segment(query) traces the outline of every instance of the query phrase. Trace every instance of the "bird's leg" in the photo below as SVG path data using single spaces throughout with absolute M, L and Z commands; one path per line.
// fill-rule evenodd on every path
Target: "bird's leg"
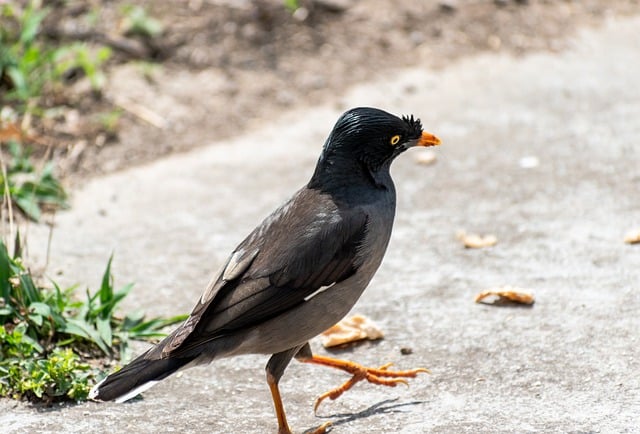
M 267 381 L 269 385 L 273 400 L 276 414 L 278 422 L 278 434 L 291 434 L 291 431 L 288 425 L 285 412 L 279 391 L 278 384 L 277 380 L 267 371 Z
M 266 366 L 266 378 L 271 392 L 277 418 L 278 422 L 278 434 L 292 434 L 287 422 L 284 408 L 279 390 L 278 383 L 290 361 L 294 355 L 298 350 L 298 348 L 293 348 L 280 353 L 273 354 Z
M 279 390 L 278 383 L 290 361 L 295 354 L 299 352 L 300 347 L 296 347 L 273 355 L 269 360 L 266 366 L 266 372 L 267 382 L 271 392 L 277 418 L 278 422 L 278 434 L 292 434 L 288 425 L 284 408 Z M 325 434 L 327 428 L 331 425 L 330 421 L 313 430 L 312 434 Z
M 327 398 L 334 400 L 350 389 L 357 383 L 363 380 L 375 384 L 394 387 L 398 384 L 403 384 L 408 385 L 406 378 L 414 378 L 420 373 L 429 373 L 429 369 L 420 368 L 398 371 L 392 371 L 387 369 L 393 364 L 389 363 L 377 368 L 369 368 L 353 362 L 323 356 L 313 355 L 308 345 L 300 350 L 296 355 L 296 359 L 302 362 L 326 366 L 342 370 L 353 375 L 352 377 L 340 386 L 329 391 L 319 396 L 316 400 L 314 407 L 315 412 L 322 401 Z

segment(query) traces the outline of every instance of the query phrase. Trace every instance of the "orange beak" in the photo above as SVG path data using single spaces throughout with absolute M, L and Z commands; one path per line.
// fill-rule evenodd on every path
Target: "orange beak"
M 441 144 L 441 140 L 439 138 L 432 134 L 426 132 L 422 132 L 422 134 L 416 145 L 417 146 L 421 146 L 425 147 L 432 146 L 437 146 Z

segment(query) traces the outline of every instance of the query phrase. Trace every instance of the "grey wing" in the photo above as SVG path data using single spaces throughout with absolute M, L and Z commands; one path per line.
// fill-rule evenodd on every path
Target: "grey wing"
M 193 353 L 193 349 L 206 342 L 238 331 L 256 326 L 285 312 L 304 302 L 306 298 L 321 288 L 343 280 L 354 274 L 361 263 L 359 250 L 367 231 L 367 215 L 359 210 L 341 212 L 336 209 L 329 213 L 320 213 L 311 206 L 305 210 L 282 215 L 265 230 L 260 227 L 242 243 L 231 256 L 216 280 L 212 282 L 187 321 L 175 334 L 162 352 L 174 356 Z
M 168 337 L 161 351 L 165 356 L 173 352 L 182 345 L 185 340 L 189 337 L 201 320 L 209 305 L 218 293 L 223 287 L 236 279 L 245 272 L 259 252 L 259 248 L 255 248 L 248 252 L 238 248 L 227 260 L 219 271 L 215 273 L 213 278 L 208 284 L 199 301 L 185 322 Z

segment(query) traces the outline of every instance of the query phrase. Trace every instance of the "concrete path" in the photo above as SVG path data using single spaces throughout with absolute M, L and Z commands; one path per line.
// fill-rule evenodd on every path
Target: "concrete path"
M 624 233 L 640 224 L 640 18 L 611 22 L 601 29 L 582 32 L 568 52 L 514 58 L 502 55 L 487 55 L 465 60 L 439 72 L 417 69 L 396 73 L 385 82 L 369 83 L 336 98 L 336 105 L 300 111 L 275 120 L 272 125 L 239 138 L 90 182 L 75 194 L 73 209 L 56 217 L 51 270 L 70 274 L 55 277 L 96 286 L 110 252 L 115 252 L 114 271 L 120 285 L 135 280 L 136 289 L 124 308 L 141 308 L 151 314 L 176 314 L 190 310 L 210 276 L 235 246 L 265 215 L 308 179 L 323 141 L 342 109 L 365 104 L 420 116 L 426 128 L 444 139 L 435 166 L 417 165 L 415 149 L 396 162 L 393 172 L 400 197 L 394 234 L 383 266 L 354 311 L 370 316 L 382 326 L 387 338 L 376 344 L 364 344 L 338 355 L 371 365 L 392 361 L 400 368 L 427 366 L 434 372 L 411 382 L 411 388 L 384 389 L 362 384 L 338 401 L 325 403 L 315 418 L 311 408 L 315 396 L 345 380 L 343 374 L 293 362 L 283 380 L 282 389 L 291 424 L 298 433 L 332 419 L 335 433 L 354 433 L 640 432 L 640 247 L 623 244 Z M 43 410 L 5 400 L 0 401 L 0 432 L 160 432 L 275 433 L 275 420 L 263 372 L 266 356 L 246 356 L 187 371 L 156 386 L 138 401 L 122 405 L 89 403 Z M 531 308 L 498 307 L 474 304 L 473 297 L 481 289 L 504 283 L 534 289 L 538 302 Z M 453 236 L 458 229 L 498 235 L 498 245 L 487 250 L 465 250 Z M 45 237 L 41 229 L 31 227 L 32 255 L 41 252 Z M 404 346 L 414 349 L 410 356 L 399 353 Z

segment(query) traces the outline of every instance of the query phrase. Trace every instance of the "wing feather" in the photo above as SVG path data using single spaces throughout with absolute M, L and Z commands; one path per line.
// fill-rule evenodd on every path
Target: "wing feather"
M 367 216 L 362 210 L 351 208 L 347 211 L 343 210 L 327 195 L 314 190 L 302 189 L 288 202 L 266 219 L 238 246 L 217 278 L 213 280 L 202 299 L 183 326 L 184 330 L 174 334 L 172 341 L 163 352 L 170 352 L 172 357 L 190 353 L 201 344 L 236 331 L 252 327 L 277 316 L 301 303 L 320 288 L 342 281 L 355 273 L 362 261 L 358 253 L 366 234 Z

